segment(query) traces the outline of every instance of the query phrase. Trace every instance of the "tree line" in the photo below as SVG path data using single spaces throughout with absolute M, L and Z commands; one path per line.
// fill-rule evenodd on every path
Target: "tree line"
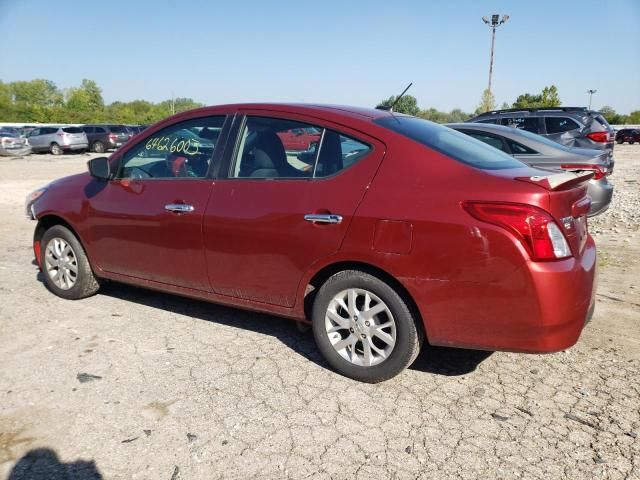
M 83 79 L 80 86 L 62 90 L 52 81 L 44 79 L 36 79 L 28 81 L 0 82 L 0 121 L 20 123 L 105 123 L 132 124 L 147 124 L 154 123 L 172 114 L 203 106 L 190 98 L 180 98 L 154 103 L 143 100 L 136 100 L 128 102 L 116 101 L 106 105 L 100 88 L 95 81 Z
M 26 123 L 100 123 L 147 124 L 154 123 L 175 113 L 204 106 L 190 98 L 180 98 L 154 103 L 143 100 L 136 100 L 128 102 L 116 101 L 106 105 L 100 88 L 94 80 L 83 79 L 80 86 L 62 90 L 52 81 L 44 79 L 36 79 L 28 81 L 0 82 L 0 121 L 5 122 Z M 439 123 L 463 122 L 478 114 L 498 108 L 494 96 L 490 91 L 484 90 L 479 104 L 474 113 L 465 112 L 458 108 L 445 112 L 432 108 L 421 109 L 416 98 L 410 95 L 404 95 L 393 109 L 397 112 L 409 114 Z M 500 108 L 537 108 L 562 106 L 556 85 L 550 85 L 537 94 L 525 93 L 519 96 L 511 105 L 505 102 Z M 617 113 L 612 107 L 604 106 L 599 110 L 610 124 L 640 124 L 640 110 L 634 111 L 627 115 Z M 390 105 L 395 102 L 396 96 L 381 101 L 381 105 Z
M 435 108 L 421 109 L 416 98 L 410 95 L 403 96 L 394 107 L 394 111 L 420 117 L 429 120 L 440 123 L 449 123 L 462 122 L 482 113 L 498 109 L 494 95 L 487 89 L 482 94 L 479 105 L 473 113 L 469 113 L 456 109 L 446 112 L 439 111 Z M 536 94 L 526 93 L 519 95 L 513 104 L 504 102 L 499 109 L 520 108 L 541 108 L 558 107 L 562 105 L 556 85 L 543 87 L 541 92 Z M 625 124 L 640 124 L 640 110 L 632 111 L 629 115 L 619 114 L 610 106 L 603 106 L 600 111 L 609 123 L 618 125 Z M 379 105 L 390 106 L 395 102 L 397 97 L 393 96 L 383 101 Z

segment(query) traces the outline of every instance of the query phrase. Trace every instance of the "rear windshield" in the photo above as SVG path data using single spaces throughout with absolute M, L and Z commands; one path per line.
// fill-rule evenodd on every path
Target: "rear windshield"
M 595 118 L 598 122 L 608 130 L 611 129 L 610 125 L 605 118 L 601 115 L 596 115 Z
M 414 117 L 397 115 L 376 119 L 375 123 L 411 139 L 461 162 L 480 169 L 490 170 L 516 168 L 521 168 L 526 165 L 503 152 L 469 136 L 444 126 Z
M 120 134 L 121 133 L 127 133 L 128 131 L 126 127 L 122 126 L 110 126 L 109 128 L 112 133 Z
M 0 130 L 0 136 L 3 137 L 8 137 L 15 138 L 19 136 L 14 132 L 5 130 L 4 130 Z
M 81 128 L 77 127 L 65 127 L 61 129 L 67 133 L 73 134 L 82 133 L 83 131 Z

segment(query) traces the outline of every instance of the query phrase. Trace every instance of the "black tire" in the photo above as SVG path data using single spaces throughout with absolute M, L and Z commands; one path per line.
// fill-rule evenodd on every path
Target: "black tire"
M 417 324 L 415 316 L 403 298 L 388 284 L 375 276 L 359 270 L 347 270 L 335 274 L 326 281 L 320 288 L 314 301 L 312 315 L 312 326 L 315 339 L 318 348 L 328 363 L 338 372 L 345 376 L 362 382 L 377 383 L 391 378 L 397 375 L 413 363 L 420 351 L 424 336 L 422 328 Z M 357 365 L 342 357 L 334 348 L 325 327 L 325 317 L 330 303 L 335 296 L 342 292 L 352 288 L 364 290 L 372 293 L 385 303 L 395 320 L 396 336 L 395 344 L 388 357 L 377 364 L 370 366 Z
M 632 145 L 636 142 L 634 141 L 629 141 L 629 144 Z
M 63 149 L 56 143 L 55 142 L 50 145 L 50 153 L 54 155 L 60 155 L 64 153 Z
M 42 255 L 41 266 L 45 285 L 54 294 L 62 298 L 73 300 L 81 299 L 94 295 L 99 289 L 99 284 L 93 272 L 85 252 L 82 246 L 74 234 L 67 228 L 61 225 L 55 225 L 47 230 L 44 234 L 41 240 L 41 249 Z M 69 245 L 75 257 L 76 263 L 77 273 L 75 277 L 75 283 L 69 288 L 65 289 L 56 284 L 49 272 L 46 258 L 48 254 L 47 247 L 55 239 L 61 239 Z
M 93 152 L 100 153 L 104 153 L 106 149 L 105 150 L 105 145 L 100 141 L 96 141 L 92 144 L 92 148 Z
M 625 142 L 621 139 L 620 139 L 618 140 L 617 141 L 618 144 L 622 144 Z

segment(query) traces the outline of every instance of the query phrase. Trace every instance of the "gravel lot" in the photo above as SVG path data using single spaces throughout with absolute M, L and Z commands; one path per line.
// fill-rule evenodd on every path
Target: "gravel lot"
M 27 192 L 55 178 L 83 170 L 89 155 L 33 155 L 25 159 L 0 159 L 0 303 L 0 478 L 94 479 L 333 478 L 451 478 L 640 479 L 640 194 L 640 145 L 616 146 L 615 197 L 611 210 L 590 222 L 601 253 L 597 312 L 576 347 L 565 352 L 542 356 L 427 348 L 407 373 L 380 385 L 359 384 L 331 372 L 315 350 L 311 333 L 299 334 L 293 322 L 114 284 L 92 298 L 75 303 L 50 295 L 39 280 L 30 247 L 33 224 L 23 217 L 22 202 Z

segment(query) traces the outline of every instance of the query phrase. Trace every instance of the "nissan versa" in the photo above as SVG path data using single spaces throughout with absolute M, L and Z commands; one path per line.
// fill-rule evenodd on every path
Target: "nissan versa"
M 466 135 L 424 120 L 381 110 L 333 106 L 246 104 L 203 108 L 179 114 L 148 128 L 107 158 L 95 158 L 88 163 L 88 173 L 62 178 L 28 196 L 27 211 L 37 223 L 32 247 L 48 288 L 65 299 L 80 299 L 96 293 L 104 280 L 123 282 L 223 304 L 280 315 L 311 324 L 318 348 L 331 366 L 344 375 L 371 383 L 394 377 L 414 361 L 424 340 L 436 345 L 525 352 L 553 352 L 573 346 L 593 311 L 597 249 L 586 227 L 590 201 L 585 188 L 594 172 L 554 172 L 531 168 L 508 155 Z M 281 139 L 300 129 L 319 133 L 305 151 L 287 151 Z

